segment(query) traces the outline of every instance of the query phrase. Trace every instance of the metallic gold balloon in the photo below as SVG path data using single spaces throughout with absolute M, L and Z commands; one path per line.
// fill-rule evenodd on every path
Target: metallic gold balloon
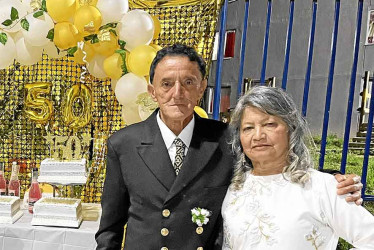
M 118 41 L 118 37 L 108 30 L 104 29 L 99 31 L 98 36 L 99 42 L 93 44 L 93 49 L 94 47 L 95 52 L 101 54 L 105 56 L 109 56 L 113 54 L 115 50 L 119 49 Z
M 62 22 L 55 24 L 54 31 L 54 40 L 53 40 L 55 44 L 58 48 L 63 50 L 76 46 L 78 41 L 78 31 L 76 27 L 71 23 L 69 22 Z
M 128 66 L 130 71 L 139 76 L 145 76 L 149 74 L 150 65 L 155 57 L 157 52 L 154 48 L 148 45 L 141 45 L 132 50 L 129 55 L 128 62 Z
M 97 2 L 97 0 L 76 0 L 76 9 L 78 9 L 82 6 L 88 5 L 95 6 L 96 6 Z
M 90 34 L 94 33 L 98 31 L 102 23 L 102 17 L 100 12 L 96 7 L 89 5 L 84 5 L 77 10 L 74 17 L 74 24 L 80 33 L 86 34 Z
M 111 78 L 116 80 L 120 78 L 123 74 L 122 66 L 124 63 L 120 54 L 116 53 L 114 53 L 114 54 L 106 58 L 103 63 L 103 67 L 106 74 Z
M 160 33 L 161 29 L 161 25 L 159 20 L 157 16 L 152 16 L 152 17 L 154 24 L 154 32 L 153 39 L 157 39 Z
M 79 64 L 85 64 L 87 61 L 88 62 L 94 57 L 95 53 L 95 52 L 92 45 L 89 42 L 85 42 L 83 48 L 83 51 L 82 50 L 78 47 L 77 51 L 74 54 L 72 58 L 73 60 L 74 61 Z M 82 52 L 84 51 L 86 54 L 85 60 L 86 62 L 84 62 L 83 57 L 84 59 L 84 53 Z
M 158 51 L 162 49 L 162 47 L 156 44 L 151 44 L 153 43 L 149 44 L 149 46 L 153 47 L 156 51 Z
M 81 128 L 85 126 L 90 122 L 92 114 L 91 115 L 92 103 L 92 94 L 90 89 L 86 85 L 82 84 L 76 84 L 69 89 L 66 94 L 66 98 L 64 102 L 62 110 L 63 118 L 65 125 L 71 128 L 77 129 Z
M 26 89 L 25 106 L 24 111 L 29 119 L 35 122 L 44 124 L 50 119 L 53 113 L 53 105 L 51 101 L 44 95 L 50 94 L 51 90 L 52 84 L 47 82 L 39 82 L 37 83 L 25 84 L 24 88 Z
M 194 110 L 200 117 L 204 118 L 208 118 L 208 115 L 205 110 L 198 106 L 196 106 L 195 105 Z
M 46 6 L 49 14 L 55 22 L 57 22 L 68 21 L 73 15 L 74 14 L 76 5 L 75 0 L 46 0 Z

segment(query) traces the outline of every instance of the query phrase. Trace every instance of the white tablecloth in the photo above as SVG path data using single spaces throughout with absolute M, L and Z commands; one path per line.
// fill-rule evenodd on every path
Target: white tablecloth
M 18 221 L 13 224 L 0 224 L 0 250 L 93 250 L 96 248 L 96 244 L 94 236 L 99 226 L 99 218 L 95 221 L 83 221 L 79 229 L 56 227 L 32 226 L 30 223 L 33 216 L 27 210 L 23 210 L 24 214 Z

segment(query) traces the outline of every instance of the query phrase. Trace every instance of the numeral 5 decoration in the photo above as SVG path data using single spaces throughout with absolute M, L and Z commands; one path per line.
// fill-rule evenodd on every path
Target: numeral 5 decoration
M 65 124 L 71 128 L 78 129 L 87 125 L 91 121 L 92 94 L 90 89 L 85 84 L 75 84 L 67 92 L 62 107 L 62 118 Z M 25 100 L 25 106 L 24 110 L 27 116 L 33 121 L 38 123 L 45 124 L 51 117 L 53 113 L 53 106 L 52 101 L 48 99 L 48 95 L 50 94 L 52 85 L 51 83 L 43 82 L 25 84 L 26 95 Z
M 44 124 L 49 120 L 53 113 L 53 106 L 51 100 L 47 99 L 46 95 L 50 94 L 52 85 L 51 83 L 43 82 L 39 82 L 37 83 L 25 84 L 26 95 L 25 100 L 25 108 L 24 110 L 28 117 L 35 122 Z

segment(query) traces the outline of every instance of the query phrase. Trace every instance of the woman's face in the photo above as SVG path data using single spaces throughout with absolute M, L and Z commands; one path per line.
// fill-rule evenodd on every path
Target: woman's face
M 253 107 L 247 107 L 244 111 L 241 122 L 240 135 L 240 140 L 245 154 L 252 162 L 254 166 L 258 163 L 262 164 L 267 163 L 274 163 L 274 167 L 279 167 L 279 163 L 286 164 L 287 160 L 289 145 L 289 138 L 287 125 L 281 118 L 264 113 L 258 109 Z

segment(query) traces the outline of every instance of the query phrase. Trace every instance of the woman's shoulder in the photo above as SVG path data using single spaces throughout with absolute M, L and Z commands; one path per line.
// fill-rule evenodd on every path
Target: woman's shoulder
M 309 169 L 310 176 L 310 180 L 311 184 L 313 190 L 324 190 L 333 191 L 335 194 L 336 192 L 336 188 L 337 182 L 334 176 L 334 175 L 318 171 L 319 170 L 313 169 Z

